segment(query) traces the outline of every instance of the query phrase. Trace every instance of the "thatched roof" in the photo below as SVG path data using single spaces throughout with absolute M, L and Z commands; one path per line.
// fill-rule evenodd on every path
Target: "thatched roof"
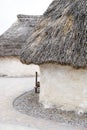
M 40 20 L 40 16 L 34 16 L 22 15 L 18 15 L 17 18 L 18 18 L 16 22 L 4 33 L 0 36 L 0 57 L 5 56 L 18 56 L 20 51 L 20 50 L 25 43 L 26 43 L 26 39 L 33 33 L 35 26 L 39 21 Z
M 70 65 L 76 67 L 87 67 L 87 49 L 86 30 L 86 0 L 54 0 L 48 8 L 47 10 L 44 14 L 43 18 L 40 22 L 36 28 L 34 33 L 32 35 L 28 40 L 27 43 L 21 52 L 21 61 L 24 63 L 28 64 L 32 63 L 36 64 L 51 63 L 49 62 L 54 63 Z

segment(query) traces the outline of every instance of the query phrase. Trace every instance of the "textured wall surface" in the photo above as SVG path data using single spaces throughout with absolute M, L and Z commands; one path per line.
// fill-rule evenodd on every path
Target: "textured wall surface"
M 59 108 L 67 110 L 83 111 L 87 111 L 87 69 L 76 69 L 69 66 L 63 66 L 55 64 L 45 64 L 40 66 L 41 75 L 40 79 L 41 84 L 40 97 L 40 102 L 42 102 L 46 108 L 47 107 L 55 106 L 55 105 Z
M 39 73 L 39 67 L 35 65 L 25 65 L 20 62 L 17 58 L 12 58 L 14 57 L 10 58 L 0 58 L 0 76 L 6 76 L 15 77 L 13 76 L 17 77 L 32 76 L 36 75 L 35 74 L 35 71 L 38 71 Z

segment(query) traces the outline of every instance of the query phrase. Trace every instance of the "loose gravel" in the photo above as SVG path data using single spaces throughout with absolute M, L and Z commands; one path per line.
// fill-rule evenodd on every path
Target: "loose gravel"
M 87 128 L 87 113 L 79 115 L 73 111 L 64 111 L 60 109 L 52 108 L 44 108 L 42 104 L 39 103 L 39 94 L 35 94 L 34 90 L 32 90 L 30 91 L 25 93 L 16 98 L 13 103 L 14 108 L 20 112 L 21 112 L 30 116 L 32 116 L 38 118 L 43 118 L 48 120 L 48 119 L 59 122 L 70 124 L 76 126 L 80 126 L 86 128 Z

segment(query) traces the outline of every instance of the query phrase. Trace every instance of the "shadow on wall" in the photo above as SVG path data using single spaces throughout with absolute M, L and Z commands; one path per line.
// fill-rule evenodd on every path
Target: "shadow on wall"
M 35 76 L 35 72 L 37 71 L 39 75 L 40 74 L 39 67 L 39 66 L 31 64 L 32 65 L 26 65 L 21 63 L 19 59 L 15 58 L 11 57 L 13 58 L 9 58 L 8 57 L 4 58 L 0 58 L 0 77 L 26 77 Z

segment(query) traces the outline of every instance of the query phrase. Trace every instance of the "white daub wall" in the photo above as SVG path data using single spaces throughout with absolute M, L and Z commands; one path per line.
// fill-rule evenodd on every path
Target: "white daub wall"
M 10 58 L 6 57 L 4 58 L 0 58 L 0 76 L 16 77 L 34 76 L 36 71 L 39 72 L 39 67 L 35 65 L 26 65 L 21 63 L 19 59 L 12 57 L 8 57 Z
M 55 64 L 42 64 L 44 65 L 40 65 L 40 80 L 41 84 L 40 93 L 40 101 L 44 106 L 45 107 L 51 107 L 55 106 L 62 109 L 63 110 L 71 110 L 80 111 L 82 112 L 87 111 L 87 69 L 74 69 L 73 67 L 67 66 L 63 66 Z

